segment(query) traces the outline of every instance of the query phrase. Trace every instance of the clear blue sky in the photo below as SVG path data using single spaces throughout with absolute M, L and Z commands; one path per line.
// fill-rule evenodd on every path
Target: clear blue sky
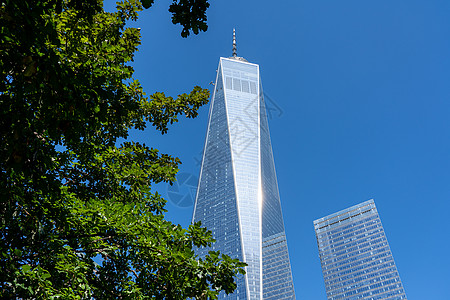
M 167 1 L 157 1 L 153 8 L 143 12 L 137 26 L 142 28 L 142 44 L 135 60 L 135 74 L 148 94 L 159 90 L 173 96 L 191 90 L 194 85 L 208 86 L 215 78 L 219 57 L 231 55 L 232 28 L 236 27 L 239 55 L 260 66 L 264 90 L 275 111 L 269 122 L 297 298 L 309 300 L 326 299 L 312 220 L 316 219 L 372 198 L 377 206 L 409 300 L 450 300 L 449 216 L 450 198 L 450 0 L 388 0 L 368 1 L 354 0 L 236 1 L 212 1 L 208 14 L 209 31 L 184 39 L 180 37 L 180 27 L 171 24 Z M 198 119 L 182 121 L 171 127 L 170 133 L 162 137 L 151 128 L 131 136 L 161 150 L 179 156 L 183 162 L 180 172 L 197 179 L 206 130 L 208 107 L 201 109 Z M 193 208 L 188 201 L 180 205 L 171 200 L 168 205 L 168 218 L 185 226 L 190 223 Z M 157 189 L 168 196 L 166 186 L 160 185 Z M 180 193 L 189 193 L 189 186 L 185 185 Z

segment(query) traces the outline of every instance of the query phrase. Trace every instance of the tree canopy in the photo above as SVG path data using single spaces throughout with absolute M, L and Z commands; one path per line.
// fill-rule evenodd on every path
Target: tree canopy
M 0 69 L 1 73 L 0 90 L 0 227 L 0 298 L 73 299 L 158 299 L 215 298 L 220 290 L 230 293 L 236 288 L 233 277 L 243 272 L 244 263 L 213 251 L 204 258 L 197 258 L 193 248 L 211 245 L 213 241 L 211 233 L 197 223 L 185 229 L 164 219 L 164 199 L 150 188 L 153 183 L 174 182 L 180 160 L 136 141 L 117 142 L 127 138 L 130 129 L 143 130 L 148 124 L 163 133 L 181 116 L 196 118 L 198 108 L 208 102 L 209 91 L 196 86 L 192 91 L 173 98 L 158 91 L 147 97 L 139 81 L 133 78 L 133 68 L 129 65 L 140 42 L 139 29 L 126 26 L 128 20 L 136 20 L 140 11 L 151 6 L 154 0 L 125 0 L 117 3 L 117 12 L 104 12 L 102 0 L 3 0 L 0 9 Z M 181 24 L 183 37 L 206 30 L 206 10 L 210 4 L 205 0 L 174 0 L 169 8 L 173 24 Z

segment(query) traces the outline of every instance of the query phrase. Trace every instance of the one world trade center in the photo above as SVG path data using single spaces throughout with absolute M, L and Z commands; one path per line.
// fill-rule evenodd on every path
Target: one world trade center
M 208 126 L 193 216 L 193 222 L 201 221 L 203 226 L 211 230 L 216 241 L 211 248 L 198 249 L 198 253 L 201 257 L 207 250 L 216 250 L 247 263 L 246 274 L 237 278 L 237 290 L 231 295 L 220 294 L 219 299 L 278 299 L 295 299 L 292 276 L 275 169 L 266 111 L 260 78 L 259 65 L 251 63 L 236 54 L 236 46 L 235 37 L 233 32 L 233 56 L 229 58 L 220 58 L 209 114 Z

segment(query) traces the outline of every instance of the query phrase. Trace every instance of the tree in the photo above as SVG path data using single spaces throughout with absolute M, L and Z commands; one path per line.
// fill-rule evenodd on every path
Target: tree
M 140 29 L 125 27 L 127 21 L 136 20 L 143 7 L 139 0 L 126 0 L 117 3 L 117 12 L 111 13 L 103 11 L 101 0 L 2 0 L 0 11 L 1 32 L 0 59 L 1 80 L 0 85 L 0 190 L 0 236 L 0 298 L 72 299 L 157 299 L 216 298 L 219 291 L 231 292 L 236 288 L 233 277 L 243 273 L 245 264 L 214 251 L 202 259 L 195 256 L 193 248 L 212 245 L 212 234 L 197 223 L 185 229 L 164 219 L 164 199 L 150 188 L 152 183 L 174 182 L 180 160 L 134 141 L 117 142 L 119 138 L 127 138 L 130 128 L 143 130 L 148 123 L 164 134 L 180 115 L 190 118 L 196 117 L 198 108 L 207 103 L 209 92 L 199 87 L 174 99 L 157 92 L 147 98 L 140 83 L 132 77 L 133 69 L 129 64 L 140 42 Z M 182 36 L 207 30 L 205 10 L 209 5 L 206 0 L 174 0 L 169 9 L 173 14 L 173 23 L 182 25 Z M 153 0 L 142 0 L 146 8 L 152 6 Z

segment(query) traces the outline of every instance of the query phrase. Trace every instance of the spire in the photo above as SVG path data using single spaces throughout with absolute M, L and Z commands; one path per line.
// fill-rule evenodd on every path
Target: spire
M 237 57 L 236 39 L 235 33 L 235 29 L 233 29 L 233 46 L 232 50 L 233 52 L 232 56 L 235 57 Z
M 233 42 L 232 53 L 232 57 L 228 57 L 231 59 L 234 59 L 246 62 L 248 61 L 242 57 L 238 57 L 237 55 L 236 38 L 235 29 L 233 29 Z

